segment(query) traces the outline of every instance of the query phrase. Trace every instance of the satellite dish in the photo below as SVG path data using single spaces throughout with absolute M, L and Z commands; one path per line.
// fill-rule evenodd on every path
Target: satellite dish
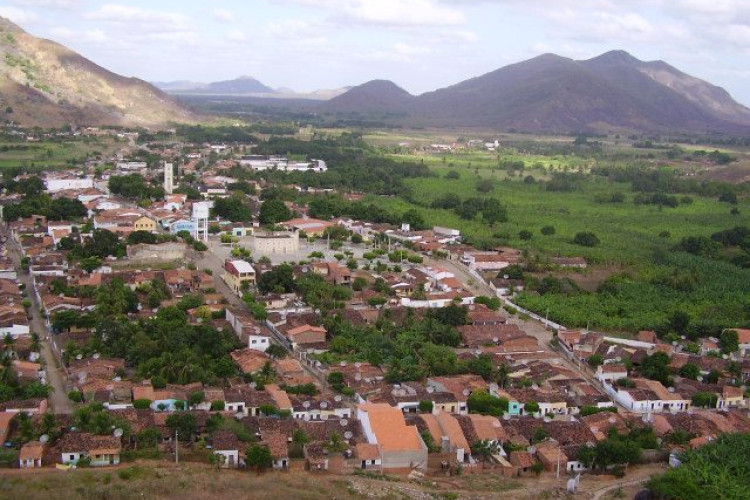
M 118 376 L 114 378 L 115 383 L 116 382 L 120 382 L 122 379 L 122 378 Z
M 538 390 L 539 388 L 540 387 L 536 384 L 532 384 L 531 388 L 534 390 Z
M 310 401 L 304 401 L 302 405 L 305 409 L 306 409 L 310 408 L 311 404 Z
M 477 349 L 474 351 L 477 356 L 481 355 L 482 354 L 482 350 L 481 349 Z
M 341 402 L 342 400 L 342 396 L 340 395 L 336 395 L 335 397 L 334 395 L 334 400 L 337 402 Z
M 342 427 L 346 427 L 348 424 L 348 420 L 346 419 L 342 419 L 341 421 L 340 419 L 340 424 Z
M 98 353 L 94 353 L 92 356 L 93 359 L 98 359 L 100 358 L 100 354 L 97 352 Z
M 81 360 L 83 358 L 82 354 L 78 354 L 77 356 L 76 354 L 76 360 Z
M 493 343 L 497 343 L 499 342 L 499 338 L 497 337 L 493 337 L 492 339 Z
M 464 389 L 462 393 L 463 393 L 463 395 L 468 397 L 471 393 L 472 392 L 468 389 Z
M 599 428 L 598 426 L 592 426 L 591 429 L 592 432 L 596 434 L 597 433 L 598 433 L 600 429 Z
M 354 377 L 355 381 L 361 381 L 362 379 L 362 375 L 360 373 L 356 373 Z
M 550 417 L 546 416 L 543 419 L 544 422 L 547 423 L 551 422 L 552 419 Z
M 618 420 L 614 417 L 610 417 L 608 420 L 610 424 L 615 424 L 617 421 Z
M 503 416 L 503 420 L 508 421 L 512 418 L 511 417 L 509 414 L 504 414 Z
M 426 389 L 427 392 L 431 394 L 435 392 L 435 391 L 434 387 L 430 386 L 429 385 Z
M 340 364 L 341 367 L 345 367 L 347 366 L 347 362 L 345 361 L 341 361 Z
M 48 442 L 49 440 L 49 435 L 45 434 L 39 437 L 39 442 L 43 444 Z
M 344 434 L 345 439 L 349 440 L 350 439 L 353 437 L 353 433 L 350 431 L 346 431 Z
M 119 428 L 116 428 L 113 433 L 114 437 L 118 438 L 122 437 L 123 433 L 123 429 Z
M 584 444 L 589 448 L 593 448 L 595 446 L 593 442 L 589 441 L 588 441 Z
M 536 452 L 536 447 L 532 446 L 529 446 L 526 451 L 531 454 L 537 453 Z
M 353 365 L 357 368 L 361 368 L 362 364 L 361 362 L 357 362 Z
M 668 390 L 670 393 L 674 393 L 675 392 L 675 388 L 673 387 L 669 387 Z
M 249 387 L 253 388 L 254 390 L 257 386 L 256 382 L 251 382 L 250 384 L 249 382 Z
M 327 401 L 323 401 L 320 403 L 320 407 L 323 409 L 327 408 L 328 407 L 328 403 Z
M 697 378 L 698 381 L 701 382 L 703 381 L 703 376 L 701 375 L 700 374 Z

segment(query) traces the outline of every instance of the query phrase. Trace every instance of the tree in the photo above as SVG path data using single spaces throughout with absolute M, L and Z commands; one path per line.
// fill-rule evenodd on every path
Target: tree
M 82 269 L 88 273 L 90 273 L 101 266 L 103 262 L 101 258 L 97 256 L 90 256 L 92 257 L 87 257 L 81 260 L 80 264 Z
M 697 380 L 697 379 L 700 374 L 700 368 L 693 363 L 687 363 L 679 370 L 680 376 L 693 380 Z
M 504 412 L 508 411 L 509 403 L 507 399 L 493 396 L 486 391 L 482 390 L 478 390 L 471 393 L 468 398 L 467 403 L 468 409 L 470 413 L 476 413 L 484 415 L 501 416 Z
M 543 227 L 542 226 L 541 231 L 540 231 L 542 235 L 549 236 L 554 235 L 556 232 L 555 227 L 550 225 L 548 225 Z
M 214 201 L 213 212 L 218 216 L 233 222 L 247 222 L 252 221 L 253 217 L 254 208 L 252 203 L 244 194 L 237 192 L 226 198 L 219 198 Z
M 259 221 L 263 224 L 274 224 L 286 221 L 292 218 L 293 216 L 292 212 L 281 199 L 276 198 L 270 199 L 263 202 L 260 208 Z
M 129 245 L 144 244 L 156 244 L 158 240 L 156 235 L 148 231 L 141 230 L 137 230 L 129 234 L 127 238 L 127 242 Z
M 722 353 L 727 354 L 733 353 L 739 351 L 739 342 L 738 335 L 737 331 L 733 330 L 725 330 L 721 335 L 719 339 L 719 346 Z
M 423 400 L 419 402 L 419 411 L 422 413 L 432 413 L 433 409 L 433 402 L 428 400 Z
M 599 238 L 595 234 L 591 232 L 578 232 L 573 239 L 573 243 L 581 246 L 592 247 L 598 246 L 600 242 Z
M 198 425 L 196 417 L 190 413 L 179 412 L 169 415 L 166 419 L 166 424 L 173 432 L 178 431 L 180 440 L 191 441 L 198 429 Z
M 197 406 L 205 400 L 205 393 L 202 391 L 196 391 L 189 394 L 187 403 L 190 408 Z
M 258 288 L 260 292 L 264 294 L 271 293 L 291 293 L 294 289 L 294 272 L 292 266 L 288 264 L 281 264 L 273 269 L 262 274 L 258 282 Z
M 520 239 L 525 241 L 529 240 L 533 237 L 533 233 L 531 231 L 527 230 L 523 230 L 519 232 L 519 237 Z
M 665 353 L 661 352 L 657 352 L 652 355 L 646 357 L 643 362 L 640 368 L 640 372 L 644 377 L 661 382 L 663 385 L 667 386 L 671 385 L 671 380 L 669 364 L 670 360 L 669 356 Z
M 594 354 L 590 356 L 589 357 L 587 361 L 592 367 L 597 367 L 603 364 L 604 362 L 603 357 L 599 354 Z
M 257 473 L 272 467 L 273 463 L 273 458 L 269 449 L 268 446 L 257 444 L 253 444 L 247 451 L 247 457 L 246 462 L 248 466 L 254 468 Z
M 715 408 L 718 400 L 718 396 L 716 394 L 707 392 L 696 392 L 692 398 L 692 402 L 693 406 L 705 408 Z
M 288 355 L 288 351 L 280 345 L 276 344 L 272 344 L 266 349 L 266 354 L 276 359 L 280 359 L 284 358 Z
M 409 224 L 412 231 L 425 229 L 428 227 L 422 215 L 418 210 L 414 209 L 409 209 L 402 215 L 401 219 L 403 223 Z

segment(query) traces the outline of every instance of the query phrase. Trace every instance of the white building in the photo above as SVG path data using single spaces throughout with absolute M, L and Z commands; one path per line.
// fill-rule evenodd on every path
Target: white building
M 63 178 L 47 177 L 45 180 L 46 191 L 51 192 L 57 192 L 67 190 L 80 190 L 89 189 L 94 187 L 93 179 L 92 177 L 78 178 Z

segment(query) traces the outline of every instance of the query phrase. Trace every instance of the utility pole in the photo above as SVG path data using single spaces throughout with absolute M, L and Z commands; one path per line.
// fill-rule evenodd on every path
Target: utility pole
M 557 478 L 559 481 L 560 475 L 560 448 L 558 443 L 557 454 Z
M 179 439 L 178 441 L 179 433 L 177 429 L 175 431 L 175 464 L 179 464 Z

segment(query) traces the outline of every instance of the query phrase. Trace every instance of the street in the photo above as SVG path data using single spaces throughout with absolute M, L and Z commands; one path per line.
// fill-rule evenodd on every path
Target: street
M 31 331 L 36 333 L 40 336 L 41 354 L 44 361 L 48 384 L 52 387 L 53 391 L 48 400 L 53 412 L 59 414 L 72 414 L 74 410 L 74 405 L 67 396 L 64 374 L 60 368 L 60 362 L 50 346 L 49 337 L 49 332 L 40 312 L 41 307 L 34 293 L 33 281 L 30 273 L 21 270 L 20 262 L 22 255 L 20 245 L 13 240 L 6 228 L 2 233 L 7 237 L 6 244 L 18 274 L 19 283 L 24 285 L 27 296 L 32 304 L 30 309 L 31 317 L 30 323 Z

